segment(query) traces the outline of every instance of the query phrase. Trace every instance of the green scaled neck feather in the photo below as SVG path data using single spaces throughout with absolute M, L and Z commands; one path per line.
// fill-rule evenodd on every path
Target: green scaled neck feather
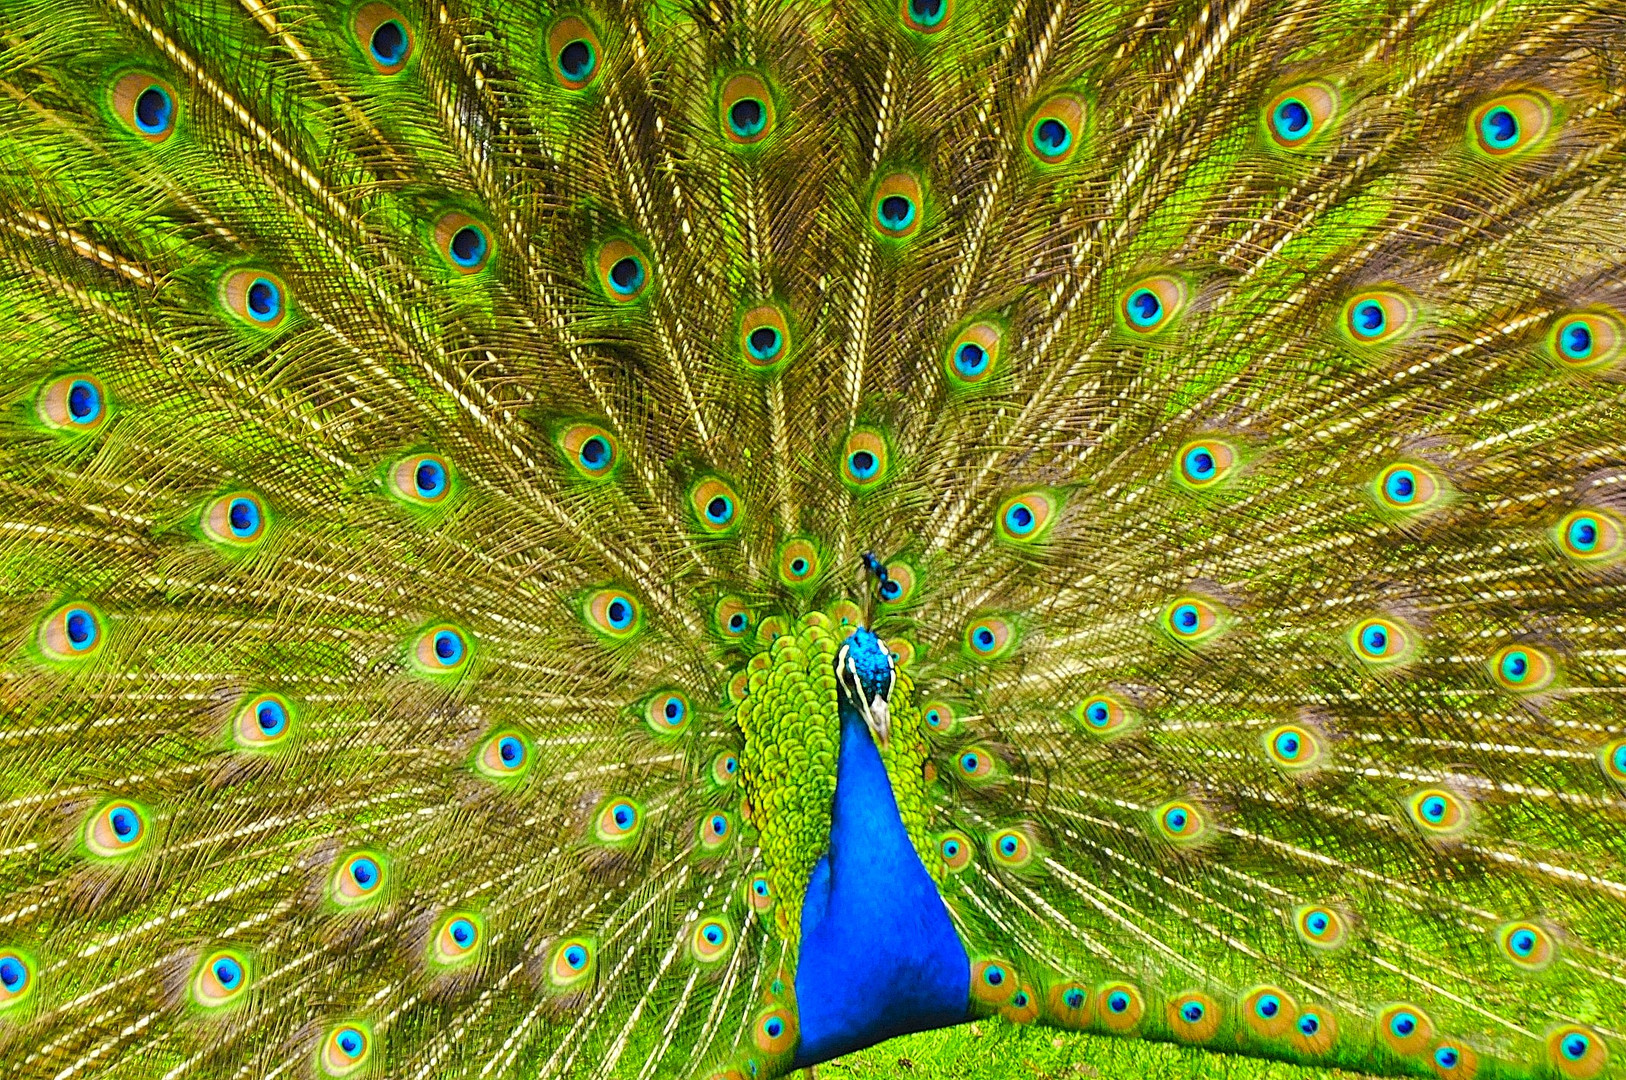
M 1041 1025 L 1104 1073 L 1129 1039 L 1180 1043 L 1238 1080 L 1292 1066 L 1443 1080 L 1606 1080 L 1626 1076 L 1626 23 L 1617 0 L 1091 0 L 718 0 L 9 0 L 0 7 L 0 1079 L 768 1080 L 927 1027 Z

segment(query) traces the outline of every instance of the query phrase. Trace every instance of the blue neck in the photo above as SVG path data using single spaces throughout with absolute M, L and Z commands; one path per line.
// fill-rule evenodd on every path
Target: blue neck
M 793 1067 L 805 1067 L 904 1033 L 957 1024 L 967 1019 L 971 966 L 935 884 L 922 864 L 903 825 L 882 759 L 861 716 L 842 695 L 840 709 L 841 743 L 829 849 L 812 872 L 802 910 L 800 960 L 795 982 L 801 1040 Z

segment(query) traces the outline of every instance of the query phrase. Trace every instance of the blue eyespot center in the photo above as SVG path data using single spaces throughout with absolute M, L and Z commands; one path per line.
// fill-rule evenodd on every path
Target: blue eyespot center
M 728 822 L 726 818 L 721 815 L 714 815 L 710 821 L 710 829 L 714 836 L 720 838 L 726 835 L 728 828 Z
M 1035 130 L 1035 142 L 1041 154 L 1052 157 L 1059 156 L 1066 151 L 1071 142 L 1071 133 L 1065 124 L 1054 118 L 1046 118 L 1040 122 Z
M 100 396 L 93 384 L 82 380 L 76 380 L 71 384 L 67 400 L 69 413 L 74 422 L 82 424 L 91 423 L 100 416 L 101 411 Z
M 257 322 L 270 322 L 280 314 L 281 308 L 280 291 L 275 283 L 266 278 L 260 277 L 251 281 L 246 294 L 246 305 L 249 315 Z
M 1117 1013 L 1123 1013 L 1127 1011 L 1130 1005 L 1130 1000 L 1127 994 L 1117 990 L 1108 996 L 1107 1004 L 1110 1011 Z
M 0 960 L 0 983 L 9 992 L 15 994 L 26 984 L 28 974 L 26 966 L 15 957 L 7 956 Z
M 793 575 L 799 577 L 804 575 L 808 572 L 809 566 L 808 561 L 802 557 L 795 557 L 790 564 L 790 568 Z
M 765 879 L 759 878 L 753 882 L 753 890 L 754 894 L 760 897 L 765 897 L 769 895 L 770 889 L 768 882 Z
M 762 326 L 753 330 L 748 337 L 748 348 L 754 358 L 761 360 L 766 360 L 771 358 L 779 352 L 781 336 L 777 329 L 770 326 Z
M 1204 1007 L 1199 1002 L 1188 1002 L 1181 1008 L 1181 1016 L 1187 1023 L 1196 1023 L 1202 1020 L 1205 1013 Z
M 999 846 L 1001 853 L 1009 857 L 1014 856 L 1017 852 L 1019 847 L 1018 842 L 1015 838 L 1007 836 L 1002 838 Z
M 1266 1019 L 1272 1018 L 1280 1012 L 1280 999 L 1273 995 L 1264 995 L 1257 1000 L 1255 1008 L 1258 1015 Z
M 1487 143 L 1498 149 L 1507 148 L 1518 141 L 1520 133 L 1519 122 L 1513 113 L 1505 107 L 1497 107 L 1487 112 L 1481 122 L 1481 131 Z
M 460 636 L 451 630 L 441 630 L 436 633 L 434 640 L 434 651 L 437 658 L 445 665 L 450 666 L 458 662 L 462 657 L 464 650 L 464 645 Z
M 616 598 L 609 603 L 606 609 L 606 617 L 613 628 L 619 630 L 627 628 L 631 624 L 633 612 L 631 605 L 624 599 Z
M 608 275 L 613 289 L 621 295 L 630 295 L 637 291 L 645 279 L 645 272 L 640 260 L 631 256 L 625 256 L 614 263 Z
M 1300 748 L 1300 740 L 1295 734 L 1288 732 L 1278 736 L 1276 742 L 1276 749 L 1281 756 L 1288 759 L 1297 758 Z
M 709 944 L 716 945 L 720 944 L 723 938 L 723 932 L 717 925 L 713 924 L 707 926 L 703 932 L 703 937 Z
M 895 580 L 889 579 L 882 583 L 879 590 L 883 598 L 889 600 L 894 600 L 901 596 L 903 590 L 901 584 Z
M 1187 473 L 1192 479 L 1199 480 L 1211 479 L 1217 471 L 1216 463 L 1213 455 L 1209 450 L 1199 447 L 1188 452 L 1185 463 Z
M 1598 535 L 1598 525 L 1596 519 L 1588 517 L 1574 519 L 1568 530 L 1568 540 L 1571 545 L 1581 551 L 1590 551 L 1596 546 Z
M 1585 1036 L 1578 1033 L 1572 1033 L 1563 1040 L 1561 1046 L 1561 1051 L 1568 1060 L 1579 1060 L 1586 1056 L 1590 1046 L 1590 1040 Z
M 1364 337 L 1376 337 L 1384 330 L 1386 322 L 1386 314 L 1382 305 L 1375 300 L 1365 300 L 1357 304 L 1352 313 L 1352 325 L 1357 334 Z
M 728 623 L 729 629 L 735 633 L 742 633 L 748 624 L 748 618 L 742 613 L 737 612 L 730 616 Z
M 607 440 L 600 436 L 591 436 L 581 444 L 579 455 L 582 463 L 590 469 L 597 470 L 604 468 L 611 462 L 613 452 Z
M 235 498 L 230 504 L 228 510 L 229 527 L 234 534 L 240 537 L 250 536 L 258 529 L 260 521 L 259 507 L 251 500 L 246 498 Z
M 1068 1008 L 1077 1010 L 1083 1006 L 1085 999 L 1083 992 L 1077 989 L 1071 989 L 1064 994 L 1064 1001 Z
M 964 771 L 968 773 L 973 773 L 978 769 L 980 762 L 977 754 L 968 752 L 961 757 L 961 766 Z
M 679 698 L 669 697 L 664 705 L 663 712 L 668 722 L 675 725 L 683 718 L 685 710 L 684 704 Z M 736 618 L 743 619 L 743 616 L 736 615 Z
M 1446 801 L 1438 796 L 1431 796 L 1422 801 L 1420 810 L 1424 818 L 1432 823 L 1440 823 L 1446 815 L 1447 809 Z M 1397 1022 L 1401 1019 L 1397 1016 Z
M 173 103 L 168 93 L 161 87 L 155 84 L 147 87 L 136 98 L 133 115 L 137 128 L 145 134 L 160 134 L 169 128 L 173 111 Z
M 729 110 L 729 124 L 734 133 L 741 137 L 751 137 L 761 132 L 766 125 L 767 115 L 762 102 L 753 98 L 743 98 L 733 103 Z
M 878 213 L 881 226 L 890 231 L 899 232 L 907 228 L 914 220 L 916 211 L 912 200 L 900 195 L 889 195 L 881 201 Z
M 942 851 L 945 857 L 952 859 L 958 855 L 961 849 L 959 843 L 953 840 L 950 840 L 943 843 Z
M 1200 616 L 1195 606 L 1189 603 L 1178 606 L 1173 614 L 1173 622 L 1178 631 L 1185 633 L 1195 632 L 1200 622 Z
M 995 636 L 990 629 L 984 627 L 978 629 L 973 636 L 974 642 L 979 649 L 986 651 L 992 648 L 995 642 Z
M 1086 711 L 1086 717 L 1094 726 L 1104 726 L 1110 720 L 1110 710 L 1106 704 L 1101 702 L 1095 702 Z
M 214 963 L 212 970 L 214 977 L 224 989 L 230 990 L 234 988 L 240 980 L 242 975 L 242 968 L 235 960 L 228 958 L 220 958 Z
M 360 1033 L 352 1029 L 346 1029 L 339 1034 L 335 1041 L 340 1050 L 350 1057 L 358 1056 L 363 1049 L 364 1041 Z
M 379 877 L 378 865 L 371 859 L 366 857 L 360 857 L 352 861 L 349 868 L 350 875 L 354 883 L 363 890 L 369 890 L 377 884 Z
M 509 767 L 516 767 L 523 761 L 525 754 L 524 746 L 519 739 L 513 736 L 506 736 L 499 740 L 498 753 L 501 760 Z
M 1390 1028 L 1393 1034 L 1403 1038 L 1409 1036 L 1416 1030 L 1417 1024 L 1416 1018 L 1412 1014 L 1405 1012 L 1399 1012 L 1391 1019 Z
M 406 54 L 408 39 L 404 28 L 398 21 L 391 19 L 380 23 L 373 32 L 370 41 L 370 49 L 374 58 L 381 66 L 388 67 L 398 64 Z
M 854 477 L 861 480 L 866 480 L 872 477 L 879 471 L 879 461 L 875 454 L 868 450 L 856 450 L 848 458 L 849 469 Z
M 1452 1047 L 1441 1047 L 1436 1050 L 1434 1057 L 1435 1062 L 1441 1069 L 1448 1070 L 1454 1069 L 1460 1060 L 1460 1054 Z
M 476 935 L 473 925 L 468 919 L 460 919 L 454 920 L 449 929 L 449 934 L 458 945 L 465 947 L 471 943 Z
M 1323 934 L 1328 930 L 1330 923 L 1330 919 L 1323 913 L 1317 912 L 1310 915 L 1307 920 L 1307 924 L 1312 933 L 1318 935 Z
M 1510 936 L 1509 945 L 1513 952 L 1522 957 L 1531 955 L 1536 944 L 1536 936 L 1528 930 L 1519 930 Z
M 286 723 L 287 717 L 286 712 L 280 704 L 274 701 L 265 701 L 260 704 L 256 711 L 256 721 L 262 733 L 268 737 L 280 734 Z
M 725 525 L 733 518 L 733 506 L 731 500 L 724 496 L 720 495 L 711 499 L 707 504 L 705 512 L 708 520 L 715 525 Z
M 76 650 L 83 650 L 93 644 L 96 636 L 96 626 L 94 618 L 89 612 L 81 609 L 76 609 L 69 612 L 64 623 L 70 646 Z
M 1161 316 L 1163 305 L 1156 293 L 1149 289 L 1142 288 L 1132 293 L 1127 303 L 1127 309 L 1130 320 L 1137 326 L 1146 327 L 1155 324 Z
M 1366 629 L 1362 636 L 1362 643 L 1364 650 L 1373 655 L 1382 655 L 1388 648 L 1388 634 L 1382 627 L 1374 626 Z
M 1303 102 L 1296 98 L 1289 97 L 1280 102 L 1274 112 L 1273 120 L 1277 134 L 1288 140 L 1296 140 L 1308 134 L 1312 125 L 1312 115 L 1309 109 Z
M 783 1032 L 784 1028 L 782 1020 L 778 1017 L 770 1017 L 764 1025 L 764 1030 L 770 1038 L 776 1038 Z
M 1584 322 L 1575 321 L 1562 328 L 1559 334 L 1561 348 L 1566 357 L 1573 360 L 1584 360 L 1590 357 L 1593 347 L 1593 336 L 1589 328 Z
M 1511 652 L 1504 656 L 1501 665 L 1501 671 L 1504 678 L 1511 682 L 1519 682 L 1525 679 L 1529 671 L 1529 662 L 1527 654 L 1520 652 Z
M 961 344 L 955 352 L 955 366 L 958 373 L 966 378 L 973 378 L 982 374 L 988 366 L 989 358 L 987 351 L 975 342 L 966 342 Z
M 560 71 L 572 82 L 583 82 L 593 71 L 596 65 L 596 59 L 591 45 L 584 40 L 577 39 L 569 42 L 560 50 L 558 61 Z
M 1189 821 L 1188 814 L 1183 809 L 1175 808 L 1168 811 L 1165 815 L 1165 823 L 1171 832 L 1179 833 L 1185 830 Z
M 140 819 L 133 811 L 125 808 L 118 808 L 113 811 L 109 820 L 115 834 L 122 841 L 128 842 L 136 837 L 140 830 Z
M 945 0 L 910 0 L 910 14 L 914 21 L 923 26 L 934 26 L 941 21 L 945 13 Z
M 629 828 L 634 821 L 636 816 L 634 810 L 630 805 L 623 803 L 617 805 L 612 812 L 612 816 L 616 825 L 623 830 Z
M 488 242 L 483 231 L 472 225 L 465 225 L 454 233 L 449 245 L 450 256 L 455 263 L 464 267 L 472 267 L 478 265 L 486 255 Z
M 1301 1033 L 1307 1037 L 1315 1035 L 1318 1032 L 1321 1025 L 1318 1017 L 1313 1014 L 1305 1014 L 1299 1018 L 1297 1025 Z
M 985 969 L 984 976 L 984 980 L 988 985 L 996 987 L 1002 985 L 1005 980 L 1005 973 L 1002 968 L 996 965 L 992 965 Z
M 1385 492 L 1391 501 L 1398 503 L 1409 503 L 1414 499 L 1416 491 L 1415 475 L 1410 470 L 1397 470 L 1390 473 L 1385 482 Z
M 574 969 L 579 970 L 584 967 L 587 961 L 587 953 L 580 945 L 572 945 L 565 950 L 564 957 L 567 965 Z

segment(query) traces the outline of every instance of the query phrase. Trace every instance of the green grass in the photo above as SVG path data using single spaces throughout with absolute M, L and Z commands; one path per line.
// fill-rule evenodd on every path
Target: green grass
M 1013 1025 L 997 1020 L 984 1020 L 973 1024 L 903 1037 L 817 1067 L 817 1080 L 1045 1080 L 1340 1080 L 1357 1078 L 1360 1074 L 1221 1054 L 1170 1044 Z

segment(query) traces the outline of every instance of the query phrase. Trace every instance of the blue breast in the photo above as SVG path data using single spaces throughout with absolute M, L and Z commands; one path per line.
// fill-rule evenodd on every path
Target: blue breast
M 800 960 L 795 980 L 800 1036 L 794 1067 L 805 1067 L 901 1034 L 956 1024 L 968 1019 L 970 961 L 933 881 L 924 868 L 901 821 L 884 764 L 861 717 L 843 700 L 841 708 L 841 746 L 829 849 L 812 873 L 802 911 Z

